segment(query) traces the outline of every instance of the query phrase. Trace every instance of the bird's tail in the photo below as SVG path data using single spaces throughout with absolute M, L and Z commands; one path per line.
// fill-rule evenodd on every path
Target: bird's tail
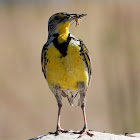
M 80 106 L 80 94 L 78 93 L 79 92 L 75 93 L 72 92 L 68 94 L 67 97 L 68 100 L 71 106 Z

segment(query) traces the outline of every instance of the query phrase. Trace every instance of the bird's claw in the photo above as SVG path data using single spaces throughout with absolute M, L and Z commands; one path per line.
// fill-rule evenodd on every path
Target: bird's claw
M 78 132 L 72 132 L 75 134 L 79 134 L 81 135 L 77 138 L 80 138 L 85 135 L 87 135 L 91 137 L 95 135 L 89 132 L 91 130 L 84 129 Z
M 69 131 L 63 129 L 59 129 L 54 132 L 49 132 L 49 134 L 55 134 L 55 136 L 59 135 L 59 133 L 68 133 Z

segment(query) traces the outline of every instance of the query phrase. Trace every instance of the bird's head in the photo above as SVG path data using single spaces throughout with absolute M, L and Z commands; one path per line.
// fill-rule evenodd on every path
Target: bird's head
M 79 19 L 87 15 L 88 14 L 70 14 L 63 12 L 60 13 L 57 13 L 53 15 L 49 18 L 48 25 L 48 29 L 49 35 L 57 33 L 60 34 L 66 30 L 68 31 L 69 30 L 70 22 L 74 20 L 75 20 L 77 24 L 78 20 Z

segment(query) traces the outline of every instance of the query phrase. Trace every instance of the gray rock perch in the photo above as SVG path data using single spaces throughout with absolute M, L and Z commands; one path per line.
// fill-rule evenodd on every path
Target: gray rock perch
M 91 131 L 91 133 L 95 134 L 93 135 L 95 136 L 91 137 L 87 135 L 84 136 L 78 139 L 82 140 L 140 140 L 140 133 L 130 134 L 126 133 L 125 135 L 118 135 L 106 133 Z M 45 135 L 39 136 L 34 138 L 28 139 L 31 140 L 78 140 L 76 139 L 80 136 L 77 134 L 73 134 L 72 131 L 68 133 L 60 133 L 60 134 L 56 136 L 53 134 L 49 134 L 49 133 Z

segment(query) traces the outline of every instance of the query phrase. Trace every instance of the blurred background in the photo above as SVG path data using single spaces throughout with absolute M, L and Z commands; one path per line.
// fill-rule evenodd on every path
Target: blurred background
M 105 1 L 101 0 L 86 0 L 88 1 L 74 0 L 69 1 L 67 0 L 40 0 L 0 0 L 0 140 L 19 140 L 27 139 L 48 133 L 50 131 L 55 131 L 56 127 L 57 111 L 57 104 L 54 96 L 49 89 L 49 88 L 41 70 L 41 55 L 42 47 L 47 40 L 48 32 L 48 20 L 51 15 L 57 12 L 79 13 L 87 13 L 87 17 L 81 21 L 80 26 L 76 27 L 73 23 L 70 28 L 70 32 L 75 36 L 82 39 L 88 47 L 91 56 L 92 64 L 92 80 L 88 90 L 86 99 L 87 103 L 86 109 L 88 125 L 89 129 L 96 131 L 120 134 L 127 132 L 132 133 L 140 132 L 140 1 L 136 0 L 130 1 L 120 0 L 116 1 L 109 0 Z M 70 130 L 81 130 L 83 127 L 83 117 L 80 107 L 71 107 L 65 98 L 63 100 L 64 107 L 62 108 L 61 121 L 62 128 Z

